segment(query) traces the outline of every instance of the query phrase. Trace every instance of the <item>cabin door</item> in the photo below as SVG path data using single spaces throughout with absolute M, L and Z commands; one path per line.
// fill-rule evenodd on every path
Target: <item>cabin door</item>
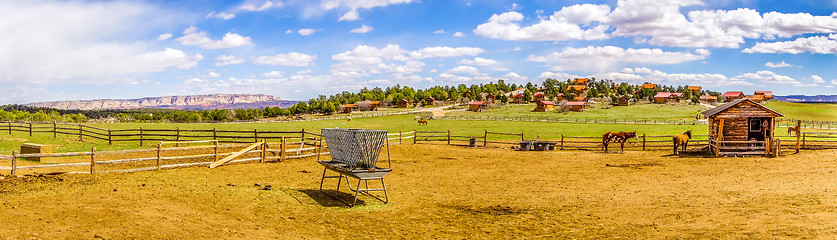
M 748 140 L 765 141 L 765 135 L 769 135 L 769 122 L 770 122 L 769 118 L 748 118 Z

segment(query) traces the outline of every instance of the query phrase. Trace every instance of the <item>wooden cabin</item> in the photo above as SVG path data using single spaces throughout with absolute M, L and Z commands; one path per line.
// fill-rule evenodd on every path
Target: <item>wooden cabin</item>
M 646 89 L 646 88 L 650 89 L 654 89 L 658 86 L 656 84 L 646 83 L 644 84 L 643 84 L 638 88 L 642 89 Z
M 523 104 L 527 102 L 524 95 L 522 94 L 517 94 L 513 96 L 513 103 L 519 104 Z
M 587 102 L 588 100 L 588 98 L 587 97 L 577 96 L 579 97 L 575 97 L 573 100 L 577 102 Z
M 575 101 L 573 102 L 566 102 L 565 104 L 568 110 L 568 111 L 581 112 L 586 108 L 587 104 L 587 102 Z
M 701 91 L 702 87 L 700 86 L 688 86 L 688 90 L 695 93 L 699 93 Z
M 405 99 L 400 99 L 397 103 L 397 108 L 408 108 L 410 103 L 410 101 Z
M 730 102 L 737 99 L 741 99 L 746 98 L 746 94 L 745 96 L 744 93 L 740 91 L 730 91 L 732 92 L 727 92 L 722 95 L 724 102 Z
M 654 103 L 660 104 L 664 104 L 671 101 L 676 102 L 677 100 L 677 96 L 669 92 L 659 92 L 653 97 L 654 99 Z
M 762 103 L 764 100 L 764 95 L 750 95 L 746 98 L 749 99 L 753 101 L 758 103 Z
M 496 96 L 492 94 L 488 93 L 490 94 L 487 94 L 484 98 L 487 103 L 492 104 L 490 103 L 495 103 L 496 99 Z
M 380 105 L 380 101 L 370 101 L 369 103 L 369 107 L 370 107 L 369 111 L 377 111 L 378 106 Z
M 435 103 L 436 99 L 432 97 L 428 97 L 424 99 L 424 100 L 425 105 L 431 105 L 429 106 L 435 105 Z
M 743 155 L 747 154 L 760 155 L 767 155 L 771 153 L 771 147 L 775 147 L 774 138 L 775 117 L 783 117 L 783 115 L 773 110 L 746 98 L 732 101 L 701 113 L 708 118 L 709 124 L 709 131 L 710 151 L 716 155 Z
M 773 99 L 773 95 L 772 91 L 755 91 L 754 95 L 762 95 L 764 101 L 768 101 Z
M 545 99 L 545 95 L 541 93 L 536 93 L 538 94 L 533 95 L 533 101 L 537 102 L 540 101 L 544 101 Z
M 568 91 L 572 89 L 574 89 L 577 93 L 581 93 L 585 91 L 586 91 L 587 87 L 586 85 L 569 85 L 567 89 Z
M 343 105 L 342 110 L 343 108 L 343 113 L 350 113 L 355 109 L 357 108 L 356 104 L 345 104 L 347 105 Z
M 549 111 L 554 109 L 554 103 L 550 101 L 538 101 L 537 104 L 536 108 L 533 110 L 537 112 L 542 112 Z
M 565 100 L 564 98 L 564 94 L 562 93 L 558 93 L 555 98 L 556 101 L 561 101 Z
M 486 109 L 488 109 L 488 103 L 484 101 L 473 101 L 469 103 L 469 111 L 481 112 L 482 111 Z
M 700 97 L 700 101 L 702 102 L 709 103 L 715 103 L 717 102 L 717 98 L 716 96 L 708 95 L 708 94 Z
M 630 102 L 630 98 L 629 98 L 626 96 L 622 96 L 618 98 L 617 103 L 618 106 L 628 106 Z
M 572 80 L 572 85 L 588 85 L 589 79 L 587 78 L 576 78 Z
M 679 101 L 683 99 L 685 95 L 684 93 L 676 92 L 671 94 L 675 97 L 675 101 Z

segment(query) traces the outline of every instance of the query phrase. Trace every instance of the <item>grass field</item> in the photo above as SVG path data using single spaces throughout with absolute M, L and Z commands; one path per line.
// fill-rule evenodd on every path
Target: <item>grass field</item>
M 545 117 L 560 118 L 583 119 L 661 119 L 694 120 L 696 115 L 710 108 L 699 105 L 691 105 L 683 103 L 679 104 L 657 104 L 643 103 L 626 106 L 611 106 L 605 103 L 596 103 L 584 112 L 574 112 L 562 113 L 557 111 L 541 112 L 534 112 L 535 104 L 509 104 L 502 107 L 482 112 L 465 111 L 449 113 L 449 115 L 458 115 L 471 116 L 475 115 L 486 116 L 504 116 L 527 117 Z
M 578 151 L 522 152 L 492 148 L 487 149 L 425 144 L 392 146 L 393 172 L 386 176 L 390 204 L 384 204 L 370 197 L 361 196 L 361 206 L 350 208 L 317 191 L 323 168 L 312 159 L 300 159 L 277 163 L 231 165 L 213 169 L 199 167 L 123 174 L 67 175 L 0 179 L 0 235 L 15 239 L 98 238 L 107 239 L 153 238 L 158 239 L 243 239 L 571 239 L 684 239 L 702 238 L 717 239 L 832 239 L 837 237 L 837 197 L 834 193 L 837 150 L 811 151 L 779 158 L 715 158 L 698 155 L 670 156 L 668 152 L 629 151 L 623 154 Z M 326 181 L 326 189 L 345 199 L 351 199 L 344 185 L 339 195 L 333 192 L 337 180 Z M 271 185 L 272 190 L 261 190 L 255 183 Z
M 765 106 L 783 114 L 786 118 L 815 121 L 837 121 L 837 104 L 831 103 L 797 103 L 777 101 L 769 101 Z

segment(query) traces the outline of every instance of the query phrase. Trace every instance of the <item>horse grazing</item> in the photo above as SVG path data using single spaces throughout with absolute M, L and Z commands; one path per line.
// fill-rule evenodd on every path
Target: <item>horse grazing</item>
M 638 140 L 638 136 L 637 136 L 636 132 L 606 132 L 602 137 L 603 148 L 605 153 L 607 153 L 607 149 L 610 142 L 617 142 L 621 144 L 621 149 L 620 147 L 621 152 L 624 152 L 624 143 L 630 138 L 634 138 Z
M 426 121 L 423 117 L 422 119 L 418 120 L 418 124 L 421 125 L 426 125 L 428 124 L 427 119 Z
M 690 140 L 691 136 L 691 130 L 689 130 L 681 134 L 677 134 L 673 136 L 674 150 L 674 155 L 678 155 L 678 151 L 677 150 L 678 146 L 682 146 L 682 152 L 685 152 L 687 147 L 688 141 Z

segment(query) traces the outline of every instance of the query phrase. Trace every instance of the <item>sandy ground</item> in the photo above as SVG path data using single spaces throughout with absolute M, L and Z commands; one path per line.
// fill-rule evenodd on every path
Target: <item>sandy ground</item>
M 834 239 L 837 234 L 837 150 L 810 151 L 779 158 L 716 158 L 693 155 L 678 157 L 665 152 L 629 151 L 623 154 L 577 151 L 520 152 L 499 148 L 475 148 L 425 144 L 393 146 L 393 171 L 386 179 L 391 203 L 384 204 L 370 197 L 361 197 L 362 205 L 351 208 L 317 191 L 323 168 L 312 159 L 300 159 L 277 163 L 229 165 L 214 169 L 202 167 L 124 174 L 70 175 L 7 177 L 0 181 L 0 235 L 11 238 L 177 238 L 181 239 L 204 238 L 238 239 L 243 238 L 320 239 L 494 239 L 527 238 L 555 239 L 574 238 L 788 238 Z M 325 182 L 331 190 L 336 184 L 334 180 Z M 271 185 L 271 190 L 263 190 L 258 184 Z M 349 194 L 342 190 L 341 197 L 350 200 Z

